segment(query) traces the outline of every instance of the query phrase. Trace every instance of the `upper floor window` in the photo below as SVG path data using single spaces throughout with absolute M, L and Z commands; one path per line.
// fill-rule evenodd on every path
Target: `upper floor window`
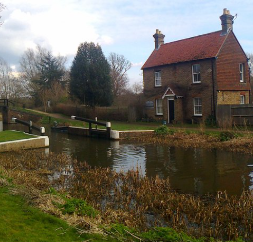
M 161 71 L 156 71 L 155 74 L 155 87 L 161 86 Z
M 245 82 L 244 77 L 244 65 L 245 64 L 241 63 L 239 65 L 240 78 L 240 82 Z
M 195 98 L 193 99 L 194 109 L 194 116 L 202 116 L 202 99 L 200 98 Z
M 192 73 L 193 83 L 199 83 L 201 82 L 200 75 L 200 64 L 196 64 L 192 65 Z
M 163 111 L 162 102 L 164 100 L 160 99 L 156 99 L 156 115 L 163 115 Z
M 245 104 L 245 95 L 240 95 L 240 104 Z

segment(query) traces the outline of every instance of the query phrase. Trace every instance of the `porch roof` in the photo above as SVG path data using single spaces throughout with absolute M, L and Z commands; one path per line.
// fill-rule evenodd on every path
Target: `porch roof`
M 168 96 L 176 96 L 178 98 L 183 98 L 183 95 L 181 93 L 179 88 L 175 86 L 171 85 L 169 86 L 168 86 L 165 92 L 162 97 L 162 99 L 163 99 Z

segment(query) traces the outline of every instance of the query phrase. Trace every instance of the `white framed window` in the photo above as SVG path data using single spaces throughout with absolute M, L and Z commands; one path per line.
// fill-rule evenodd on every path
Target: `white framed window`
M 240 82 L 245 82 L 244 77 L 244 65 L 245 64 L 241 63 L 239 65 L 240 78 Z
M 155 87 L 161 86 L 161 71 L 155 71 Z
M 163 115 L 163 108 L 162 104 L 163 100 L 161 99 L 156 99 L 156 115 Z
M 193 99 L 194 111 L 194 116 L 202 116 L 202 99 L 200 98 L 195 98 Z
M 200 64 L 196 64 L 192 65 L 192 75 L 193 83 L 199 83 L 201 82 L 200 75 Z
M 240 95 L 240 104 L 245 104 L 245 95 Z

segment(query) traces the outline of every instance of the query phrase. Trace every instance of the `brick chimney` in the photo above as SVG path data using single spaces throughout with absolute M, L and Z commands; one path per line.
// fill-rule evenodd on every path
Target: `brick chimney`
M 220 35 L 225 35 L 231 30 L 233 30 L 233 22 L 234 16 L 231 15 L 229 9 L 228 11 L 225 7 L 223 10 L 223 15 L 220 16 L 221 23 L 222 27 L 222 34 Z
M 159 49 L 160 45 L 164 44 L 164 38 L 166 36 L 162 34 L 160 30 L 159 32 L 159 29 L 156 29 L 156 32 L 153 36 L 155 40 L 155 49 Z

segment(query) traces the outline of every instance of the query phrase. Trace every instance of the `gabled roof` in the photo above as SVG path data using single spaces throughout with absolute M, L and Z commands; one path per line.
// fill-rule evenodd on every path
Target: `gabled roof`
M 145 63 L 142 68 L 142 69 L 159 66 L 189 61 L 196 60 L 211 58 L 218 56 L 219 51 L 227 36 L 228 35 L 221 35 L 222 31 L 214 32 L 198 36 L 177 41 L 168 43 L 161 45 L 159 49 L 155 49 Z
M 163 100 L 166 96 L 176 96 L 177 98 L 181 98 L 183 97 L 181 92 L 180 88 L 171 83 L 167 88 L 165 92 L 162 97 Z

